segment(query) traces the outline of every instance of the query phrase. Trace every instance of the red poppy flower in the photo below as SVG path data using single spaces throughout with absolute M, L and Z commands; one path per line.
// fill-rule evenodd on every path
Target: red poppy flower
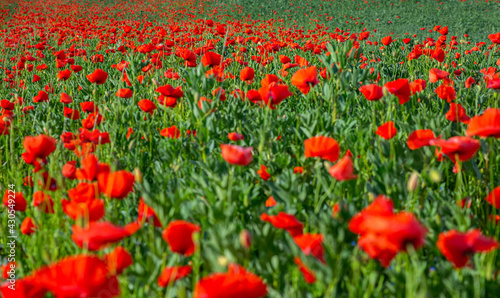
M 96 183 L 92 183 L 80 182 L 77 186 L 73 188 L 68 190 L 68 196 L 69 196 L 71 200 L 79 202 L 84 202 L 92 200 L 97 198 L 98 196 L 97 187 Z
M 48 172 L 44 172 L 42 175 L 42 179 L 38 181 L 39 187 L 45 190 L 50 190 L 52 191 L 57 190 L 57 181 L 53 178 L 49 176 Z
M 429 129 L 425 129 L 427 130 L 416 130 L 411 133 L 408 137 L 407 144 L 410 150 L 415 150 L 422 147 L 426 146 L 430 146 L 430 141 L 436 139 L 435 134 Z
M 110 170 L 108 165 L 103 163 L 99 163 L 97 157 L 93 154 L 88 154 L 82 158 L 81 163 L 81 168 L 77 169 L 75 174 L 78 180 L 87 180 L 91 181 L 96 180 L 99 173 L 109 172 Z
M 202 56 L 201 63 L 205 66 L 209 66 L 211 67 L 220 65 L 221 61 L 221 55 L 213 52 L 206 52 L 203 57 Z
M 309 65 L 309 60 L 308 62 L 305 58 L 298 55 L 295 55 L 294 59 L 295 63 L 299 64 L 300 67 L 308 67 Z
M 98 108 L 95 106 L 94 102 L 90 101 L 86 102 L 81 102 L 80 105 L 83 112 L 87 113 L 91 113 L 98 112 Z
M 257 174 L 259 174 L 261 178 L 265 181 L 269 180 L 271 176 L 267 171 L 268 168 L 264 165 L 261 165 L 261 167 L 257 172 Z
M 244 140 L 244 136 L 241 134 L 234 132 L 232 132 L 228 134 L 228 138 L 232 141 L 235 141 Z
M 65 67 L 67 64 L 67 62 L 62 60 L 57 59 L 56 62 L 56 68 L 59 68 L 57 69 Z
M 156 106 L 151 100 L 145 99 L 143 99 L 138 102 L 138 104 L 139 108 L 143 111 L 150 114 L 152 116 L 157 107 Z
M 448 33 L 448 26 L 446 26 L 441 28 L 440 28 L 438 32 L 443 35 L 447 35 Z
M 162 129 L 160 132 L 161 135 L 168 138 L 174 139 L 178 139 L 180 136 L 180 131 L 175 125 L 170 127 Z
M 81 248 L 85 247 L 92 251 L 99 250 L 111 244 L 119 241 L 134 234 L 137 229 L 136 225 L 130 224 L 124 227 L 117 226 L 105 221 L 98 222 L 90 222 L 87 227 L 81 227 L 77 225 L 73 225 L 72 230 L 72 235 L 71 239 Z
M 443 83 L 436 89 L 435 90 L 435 91 L 439 98 L 440 98 L 447 101 L 449 103 L 455 99 L 456 99 L 456 92 L 453 86 L 446 84 L 448 83 Z
M 296 173 L 302 174 L 303 172 L 303 168 L 301 167 L 294 167 L 294 171 L 293 169 L 294 174 L 298 174 Z
M 180 57 L 185 60 L 185 61 L 184 65 L 188 67 L 194 67 L 198 64 L 196 62 L 197 56 L 193 51 L 186 49 L 179 49 L 177 53 L 176 54 L 178 53 L 179 57 Z
M 34 233 L 35 232 L 37 228 L 32 218 L 30 217 L 26 217 L 23 221 L 20 228 L 22 234 L 26 235 L 30 235 Z
M 193 234 L 201 231 L 200 226 L 183 220 L 176 220 L 169 223 L 167 227 L 163 230 L 162 234 L 162 238 L 167 242 L 172 252 L 178 253 L 185 256 L 189 256 L 193 254 L 196 249 L 196 245 L 193 240 Z
M 133 264 L 132 257 L 129 252 L 122 247 L 118 245 L 116 248 L 105 256 L 105 258 L 109 272 L 113 275 L 120 274 L 128 267 Z
M 393 41 L 391 36 L 385 36 L 387 37 L 383 37 L 381 40 L 382 44 L 386 45 L 384 46 L 389 46 L 392 42 Z
M 438 82 L 438 81 L 443 79 L 448 78 L 449 74 L 448 72 L 434 68 L 431 68 L 429 72 L 429 82 L 432 83 Z
M 131 98 L 133 96 L 133 92 L 132 90 L 127 88 L 122 88 L 124 89 L 120 89 L 114 94 L 118 97 L 123 98 Z
M 153 225 L 157 227 L 161 227 L 162 225 L 153 208 L 144 203 L 143 198 L 140 198 L 139 202 L 138 211 L 138 217 L 137 221 L 139 222 L 152 220 L 153 221 Z
M 237 297 L 256 298 L 265 297 L 267 294 L 267 290 L 266 285 L 261 278 L 254 274 L 247 271 L 242 267 L 234 264 L 230 264 L 227 273 L 215 273 L 201 279 L 196 285 L 193 296 L 195 298 L 218 297 Z
M 6 264 L 2 265 L 0 269 L 1 271 L 1 276 L 6 280 L 10 278 L 8 277 L 12 274 L 8 274 L 13 272 L 11 270 L 19 266 L 18 265 L 15 261 L 11 261 Z
M 107 265 L 104 261 L 95 256 L 85 255 L 79 255 L 66 258 L 36 271 L 30 276 L 34 276 L 37 286 L 41 286 L 56 297 L 114 297 L 120 295 L 120 290 L 118 281 L 115 275 L 111 275 L 108 270 Z
M 314 66 L 307 68 L 298 70 L 292 77 L 291 80 L 291 84 L 297 87 L 303 94 L 307 95 L 309 92 L 311 87 L 313 87 L 319 83 L 319 81 L 317 75 L 317 70 L 315 66 Z
M 78 110 L 69 108 L 65 106 L 64 109 L 64 117 L 65 117 L 72 120 L 76 120 L 80 119 L 80 114 Z
M 6 110 L 10 110 L 10 111 L 14 110 L 15 106 L 15 103 L 11 102 L 8 100 L 2 99 L 0 102 L 1 109 L 2 108 Z
M 212 95 L 216 98 L 220 99 L 221 101 L 225 101 L 227 99 L 226 96 L 226 92 L 223 88 L 219 87 L 213 90 L 212 91 Z
M 251 81 L 253 80 L 255 76 L 255 72 L 253 68 L 250 67 L 246 67 L 242 69 L 240 73 L 240 79 L 243 81 Z
M 392 200 L 380 194 L 374 201 L 360 212 L 353 217 L 349 223 L 349 230 L 354 233 L 357 234 L 365 233 L 367 231 L 367 227 L 366 223 L 368 218 L 372 216 L 390 216 L 394 214 L 393 211 L 394 206 Z
M 496 208 L 500 208 L 500 186 L 498 186 L 489 193 L 485 199 L 488 202 L 494 207 Z
M 370 85 L 365 85 L 360 87 L 359 90 L 364 96 L 367 100 L 372 101 L 376 101 L 380 100 L 383 96 L 383 88 L 375 84 L 368 84 Z
M 467 89 L 471 87 L 471 86 L 475 83 L 477 82 L 473 79 L 475 78 L 470 77 L 466 79 L 465 84 L 465 88 L 467 88 Z
M 486 86 L 488 89 L 492 89 L 496 91 L 499 90 L 500 90 L 500 78 L 495 78 L 493 79 L 489 79 Z
M 157 92 L 161 93 L 161 95 L 158 99 L 159 103 L 163 105 L 170 107 L 175 107 L 177 103 L 177 99 L 183 97 L 184 94 L 181 86 L 174 88 L 170 85 L 168 84 L 164 86 L 162 86 L 157 88 L 156 91 Z
M 58 79 L 64 81 L 66 81 L 71 75 L 71 70 L 66 69 L 66 70 L 59 71 L 58 75 L 57 76 Z
M 224 160 L 230 164 L 244 166 L 249 165 L 252 161 L 252 147 L 243 147 L 235 145 L 221 144 L 221 153 Z
M 26 210 L 27 204 L 26 200 L 22 192 L 16 192 L 14 193 L 8 189 L 5 192 L 3 199 L 3 205 L 8 208 L 17 211 L 23 212 Z
M 334 162 L 338 159 L 339 155 L 339 146 L 336 140 L 330 137 L 321 136 L 318 136 L 307 139 L 305 142 L 304 140 L 305 151 L 304 155 L 309 158 L 310 157 L 319 157 L 325 159 L 329 161 Z
M 83 67 L 79 65 L 71 65 L 70 67 L 73 71 L 73 72 L 77 73 L 83 70 Z
M 467 115 L 465 110 L 462 106 L 461 104 L 457 104 L 452 102 L 451 104 L 450 102 L 450 108 L 448 112 L 446 114 L 446 119 L 453 122 L 461 122 L 467 124 L 469 123 L 471 118 Z
M 431 57 L 439 62 L 443 62 L 445 57 L 445 52 L 439 47 L 437 47 L 432 53 Z
M 465 266 L 469 260 L 472 254 L 479 252 L 486 252 L 499 248 L 498 242 L 491 238 L 483 236 L 479 230 L 474 230 L 464 233 L 459 232 L 455 230 L 450 230 L 450 231 L 439 234 L 438 240 L 436 244 L 440 251 L 446 258 L 449 261 L 453 264 L 455 268 L 461 268 Z
M 272 207 L 276 205 L 277 203 L 273 197 L 271 196 L 266 200 L 265 205 L 265 207 Z
M 68 104 L 73 102 L 72 98 L 67 94 L 63 92 L 61 94 L 60 101 L 61 103 Z
M 262 213 L 260 217 L 261 220 L 271 223 L 275 227 L 279 229 L 283 229 L 289 232 L 292 237 L 298 236 L 303 234 L 303 225 L 295 216 L 283 212 L 279 212 L 278 215 L 274 216 L 267 215 L 266 213 Z
M 134 132 L 133 128 L 129 127 L 127 133 L 126 138 L 129 139 L 130 137 Z
M 397 130 L 395 126 L 393 121 L 389 121 L 378 127 L 376 131 L 376 134 L 383 138 L 387 140 L 391 139 L 397 134 Z
M 37 159 L 45 160 L 56 148 L 56 140 L 49 136 L 41 134 L 35 137 L 30 136 L 24 137 L 23 145 L 26 151 L 22 156 L 26 163 L 30 164 L 37 163 Z
M 192 267 L 189 265 L 185 265 L 187 266 L 180 266 L 166 267 L 162 272 L 159 278 L 158 279 L 158 286 L 162 287 L 166 287 L 178 280 L 179 280 L 186 277 L 190 275 L 192 271 Z
M 113 172 L 105 172 L 99 173 L 97 177 L 98 183 L 99 191 L 111 198 L 124 199 L 133 189 L 135 179 L 133 174 L 124 170 Z
M 50 195 L 46 194 L 42 191 L 38 191 L 33 194 L 33 206 L 37 207 L 40 211 L 51 214 L 54 213 L 54 203 Z
M 359 213 L 354 216 L 349 223 L 349 230 L 354 233 L 360 235 L 358 246 L 368 254 L 371 258 L 376 259 L 385 267 L 388 267 L 393 258 L 401 251 L 406 251 L 407 244 L 411 244 L 416 249 L 420 248 L 424 243 L 426 230 L 415 218 L 412 213 L 404 212 L 394 214 L 392 201 L 384 196 L 380 196 L 367 207 Z
M 101 85 L 105 83 L 108 77 L 108 73 L 100 69 L 96 69 L 93 73 L 86 76 L 88 80 L 92 83 L 96 83 L 97 85 Z
M 496 108 L 487 108 L 482 115 L 473 117 L 470 121 L 466 131 L 466 136 L 479 136 L 484 138 L 489 137 L 500 138 L 500 109 Z
M 445 155 L 449 157 L 452 161 L 457 162 L 457 156 L 459 161 L 466 161 L 472 158 L 477 151 L 479 150 L 480 146 L 480 141 L 468 137 L 460 136 L 455 136 L 447 140 L 439 139 L 431 140 L 430 143 L 432 145 L 441 148 L 440 153 Z
M 280 79 L 276 75 L 272 74 L 266 74 L 264 78 L 264 79 L 261 80 L 261 86 L 268 86 L 273 83 L 278 83 Z
M 299 266 L 299 270 L 300 270 L 306 282 L 306 283 L 311 284 L 315 282 L 316 280 L 316 278 L 313 272 L 303 263 L 299 257 L 295 257 L 294 260 L 295 263 Z
M 72 219 L 76 221 L 79 218 L 93 222 L 100 220 L 105 214 L 104 201 L 99 199 L 94 199 L 86 201 L 67 200 L 63 199 L 61 201 L 63 212 L 68 215 Z
M 323 239 L 323 234 L 301 234 L 303 235 L 295 236 L 294 239 L 295 243 L 299 246 L 305 255 L 311 255 L 313 256 L 323 263 L 325 263 L 324 256 L 324 250 L 322 245 Z
M 40 90 L 38 94 L 38 95 L 33 98 L 33 102 L 37 103 L 42 102 L 48 102 L 49 100 L 48 94 L 45 91 L 41 90 Z
M 351 158 L 352 154 L 348 151 L 344 157 L 339 160 L 336 164 L 329 168 L 328 173 L 334 178 L 340 181 L 355 179 L 358 178 L 356 177 L 358 176 L 353 174 L 354 170 L 353 163 Z
M 283 64 L 290 63 L 292 60 L 288 57 L 284 55 L 279 55 L 280 62 Z
M 410 100 L 410 87 L 408 79 L 397 79 L 397 80 L 389 82 L 384 85 L 388 92 L 398 97 L 399 101 L 400 104 L 404 104 Z
M 82 120 L 82 124 L 83 128 L 88 129 L 95 129 L 96 126 L 100 124 L 105 120 L 103 116 L 97 112 L 96 112 L 88 115 L 87 118 L 86 118 Z
M 278 105 L 284 100 L 289 97 L 293 95 L 289 90 L 287 85 L 278 84 L 275 82 L 268 84 L 262 84 L 262 86 L 259 90 L 261 100 L 264 101 L 265 105 L 270 107 L 271 109 L 275 109 L 277 105 Z M 253 101 L 250 97 L 248 98 Z M 250 93 L 251 89 L 249 92 Z
M 500 44 L 500 32 L 493 34 L 489 34 L 488 37 L 490 39 L 492 43 L 496 44 Z

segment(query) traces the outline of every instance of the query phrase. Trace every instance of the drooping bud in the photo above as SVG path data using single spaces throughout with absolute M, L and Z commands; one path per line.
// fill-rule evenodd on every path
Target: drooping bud
M 250 249 L 251 245 L 251 237 L 250 233 L 246 230 L 242 230 L 239 235 L 240 244 L 246 249 Z
M 412 172 L 412 173 L 409 178 L 407 182 L 407 189 L 409 192 L 413 192 L 417 189 L 419 181 L 419 173 L 417 172 Z

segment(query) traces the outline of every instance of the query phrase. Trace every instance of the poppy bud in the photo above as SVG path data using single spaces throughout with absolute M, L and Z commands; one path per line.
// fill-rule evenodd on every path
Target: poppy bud
M 92 93 L 94 98 L 95 96 L 96 98 L 97 90 L 96 89 L 93 89 Z
M 246 249 L 250 249 L 251 245 L 251 237 L 250 233 L 246 230 L 242 230 L 239 235 L 240 244 Z
M 133 172 L 134 176 L 136 182 L 141 183 L 143 178 L 143 177 L 142 173 L 140 169 L 136 167 Z
M 430 171 L 429 175 L 431 179 L 434 183 L 439 183 L 441 180 L 441 175 L 438 171 L 433 169 L 433 170 Z
M 229 263 L 227 258 L 225 256 L 221 256 L 219 257 L 218 257 L 217 261 L 220 266 L 224 266 L 224 267 L 228 265 L 228 263 Z
M 160 85 L 158 81 L 156 79 L 152 78 L 151 80 L 152 80 L 154 86 L 158 88 Z
M 376 197 L 376 195 L 375 194 L 370 192 L 369 194 L 368 192 L 368 197 L 370 198 L 368 198 L 370 202 L 374 200 Z
M 409 178 L 407 184 L 407 190 L 410 192 L 412 192 L 416 190 L 418 186 L 419 179 L 419 175 L 418 172 L 412 172 L 412 173 Z

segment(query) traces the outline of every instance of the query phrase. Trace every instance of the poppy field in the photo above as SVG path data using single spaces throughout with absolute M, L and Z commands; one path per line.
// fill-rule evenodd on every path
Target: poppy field
M 420 1 L 427 15 L 411 12 L 414 2 L 338 1 L 171 1 L 93 1 L 35 0 L 0 2 L 0 191 L 3 197 L 0 213 L 0 294 L 5 297 L 494 297 L 500 288 L 500 28 L 494 18 L 500 13 L 499 1 Z

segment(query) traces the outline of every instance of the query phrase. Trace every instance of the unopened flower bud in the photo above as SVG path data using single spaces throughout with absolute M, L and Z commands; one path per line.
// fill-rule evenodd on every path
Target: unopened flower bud
M 219 257 L 218 257 L 217 261 L 219 265 L 223 266 L 227 266 L 228 262 L 228 260 L 225 256 L 221 256 Z
M 251 237 L 250 233 L 246 230 L 242 230 L 239 235 L 240 244 L 246 249 L 250 249 L 251 245 Z
M 153 84 L 155 87 L 159 87 L 160 85 L 158 81 L 154 78 L 150 79 L 152 80 Z
M 429 174 L 429 175 L 431 179 L 434 183 L 439 183 L 441 180 L 441 174 L 436 170 L 431 170 Z
M 407 190 L 410 192 L 412 192 L 416 190 L 418 186 L 419 180 L 419 176 L 418 172 L 412 172 L 412 173 L 409 178 L 407 182 Z
M 134 170 L 133 175 L 134 173 L 135 180 L 136 182 L 141 183 L 143 179 L 143 177 L 142 173 L 140 169 L 136 167 Z

